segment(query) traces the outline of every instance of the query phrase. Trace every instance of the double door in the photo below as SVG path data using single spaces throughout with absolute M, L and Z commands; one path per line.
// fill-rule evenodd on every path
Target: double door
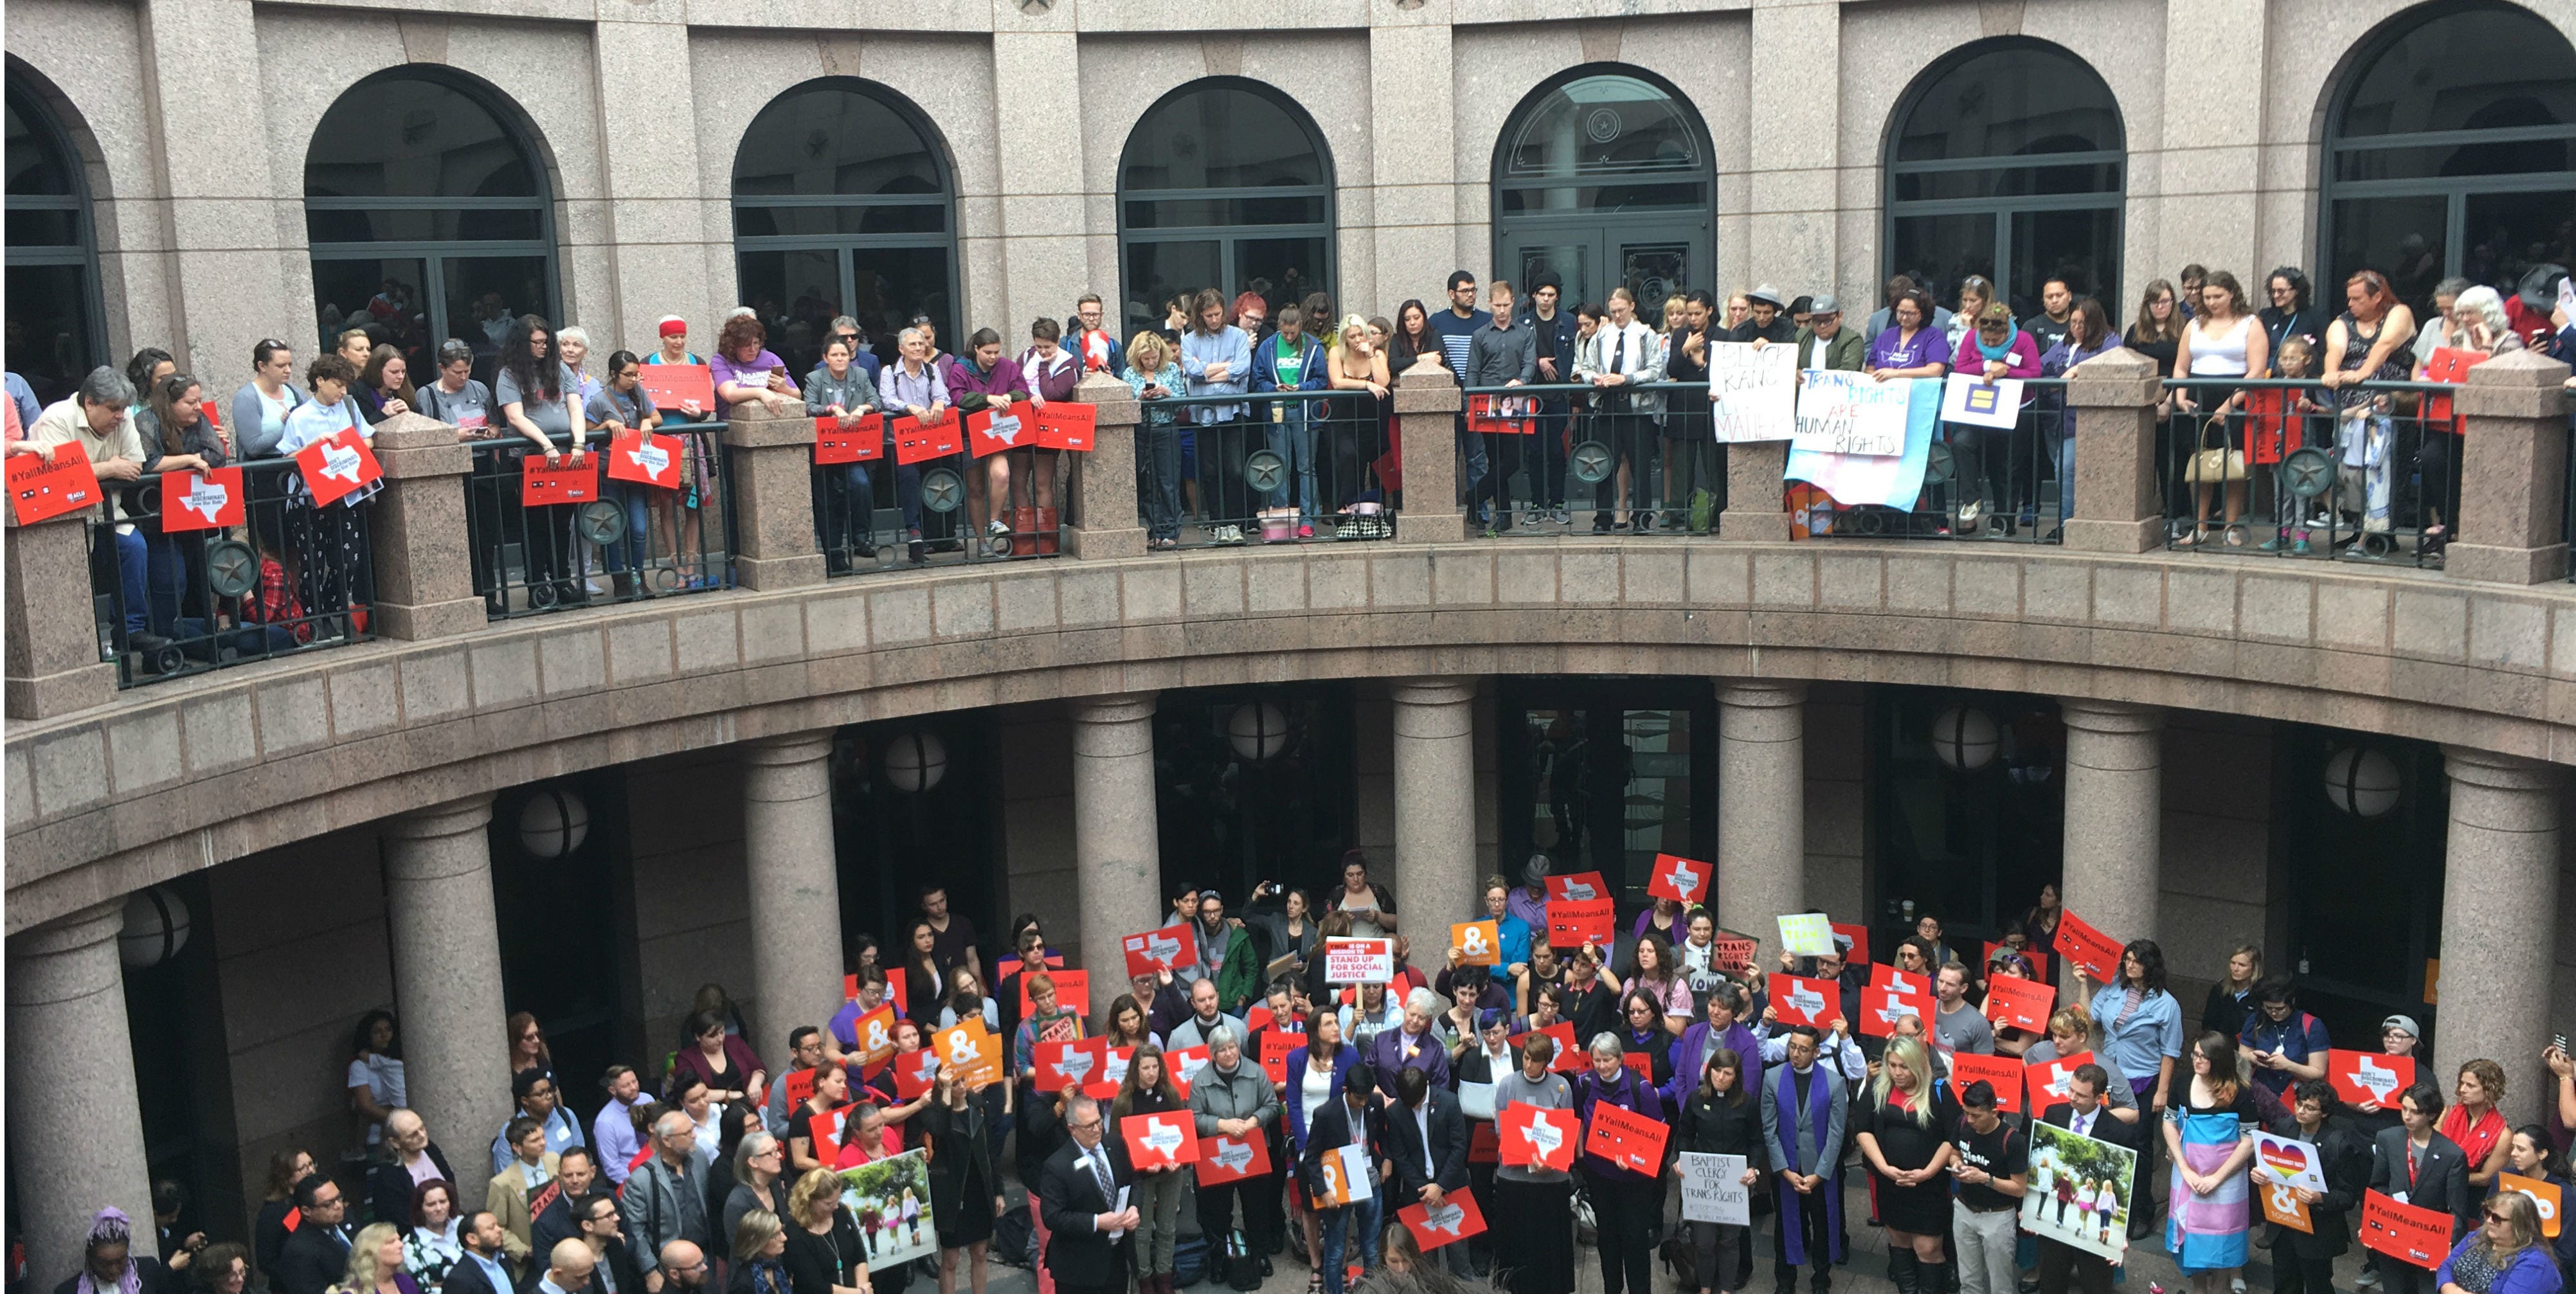
M 1531 285 L 1544 273 L 1553 272 L 1561 282 L 1561 308 L 1569 312 L 1586 303 L 1602 304 L 1613 287 L 1627 286 L 1636 297 L 1639 318 L 1660 329 L 1664 298 L 1675 292 L 1704 286 L 1715 292 L 1709 222 L 1704 216 L 1639 220 L 1568 222 L 1549 221 L 1510 225 L 1503 230 L 1497 263 L 1527 301 Z

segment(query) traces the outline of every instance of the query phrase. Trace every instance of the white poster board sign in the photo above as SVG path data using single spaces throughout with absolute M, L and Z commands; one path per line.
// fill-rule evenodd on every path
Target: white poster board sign
M 1355 938 L 1333 938 L 1325 940 L 1326 980 L 1335 984 L 1384 984 L 1392 979 L 1393 943 L 1392 939 Z
M 1745 1156 L 1686 1152 L 1679 1155 L 1683 1220 L 1733 1225 L 1749 1225 L 1749 1188 L 1741 1181 L 1748 1164 Z
M 1955 373 L 1946 378 L 1940 417 L 1945 422 L 2008 429 L 2015 425 L 2024 388 L 2021 378 L 2004 378 L 1989 382 L 1967 374 Z
M 1892 456 L 1904 454 L 1910 399 L 1910 380 L 1877 381 L 1860 372 L 1808 370 L 1799 395 L 1793 448 L 1818 452 Z
M 1797 379 L 1795 346 L 1712 342 L 1706 347 L 1714 438 L 1720 442 L 1788 440 L 1795 432 Z

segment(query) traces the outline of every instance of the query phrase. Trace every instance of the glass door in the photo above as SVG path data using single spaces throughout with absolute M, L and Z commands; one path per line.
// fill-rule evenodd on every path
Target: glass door
M 1626 913 L 1649 903 L 1645 889 L 1655 855 L 1668 852 L 1713 861 L 1716 822 L 1713 692 L 1705 685 L 1566 679 L 1529 679 L 1507 683 L 1498 708 L 1499 855 L 1503 873 L 1516 876 L 1520 864 L 1536 853 L 1547 853 L 1557 874 L 1599 870 Z

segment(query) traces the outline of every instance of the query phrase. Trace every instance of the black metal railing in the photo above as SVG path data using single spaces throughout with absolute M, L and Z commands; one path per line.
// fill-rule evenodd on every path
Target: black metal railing
M 1197 547 L 1251 543 L 1381 539 L 1393 535 L 1389 477 L 1395 434 L 1391 404 L 1364 390 L 1304 391 L 1146 399 L 1137 433 L 1139 508 L 1154 546 Z
M 1019 425 L 1009 433 L 1017 443 L 1001 449 L 966 430 L 971 416 L 947 409 L 945 425 L 925 429 L 927 436 L 887 430 L 874 418 L 841 429 L 830 417 L 818 418 L 812 489 L 817 542 L 832 576 L 876 570 L 1056 556 L 1059 551 L 1071 472 L 1070 451 L 1025 444 L 1032 436 L 1029 406 L 1016 406 L 1009 414 Z M 946 452 L 923 451 L 950 444 Z
M 1461 500 L 1471 527 L 1489 536 L 1546 536 L 1570 533 L 1712 533 L 1726 504 L 1726 446 L 1713 439 L 1705 382 L 1654 382 L 1603 389 L 1580 383 L 1466 388 L 1457 426 Z
M 2059 543 L 2065 522 L 2073 513 L 2074 423 L 2065 404 L 2065 378 L 2022 378 L 2020 399 L 2008 425 L 1941 420 L 1935 423 L 1923 451 L 1922 486 L 1913 507 L 1841 506 L 1821 491 L 1792 505 L 1810 535 L 1929 539 L 1968 538 L 2046 544 Z
M 565 455 L 555 465 L 569 488 L 561 502 L 530 502 L 529 462 L 551 475 L 545 458 L 525 439 L 507 436 L 473 442 L 473 467 L 464 484 L 474 589 L 492 620 L 734 586 L 735 529 L 731 459 L 721 441 L 724 422 L 666 423 L 637 452 L 676 480 L 669 486 L 609 477 L 610 437 L 597 429 L 588 434 L 580 464 Z
M 2442 549 L 2458 532 L 2462 500 L 2459 417 L 2451 403 L 2461 388 L 2450 383 L 2362 382 L 2335 388 L 2313 380 L 2263 379 L 2166 380 L 2158 425 L 2157 466 L 2169 549 L 2440 565 Z
M 208 482 L 202 473 L 152 473 L 110 491 L 122 500 L 127 520 L 113 524 L 94 519 L 88 527 L 93 599 L 101 660 L 116 664 L 120 688 L 163 681 L 308 650 L 367 640 L 374 592 L 369 503 L 358 498 L 317 506 L 300 489 L 295 461 L 272 459 L 240 463 L 239 499 L 230 499 L 229 475 Z

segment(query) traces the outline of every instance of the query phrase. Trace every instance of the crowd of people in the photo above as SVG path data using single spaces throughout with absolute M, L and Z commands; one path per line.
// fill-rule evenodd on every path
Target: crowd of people
M 793 1023 L 766 1055 L 720 986 L 707 985 L 658 1064 L 558 1074 L 541 1023 L 523 1012 L 504 1022 L 513 1112 L 499 1129 L 432 1129 L 408 1104 L 397 1020 L 380 1010 L 360 1021 L 344 1080 L 363 1145 L 349 1157 L 279 1150 L 247 1248 L 189 1229 L 175 1183 L 156 1194 L 157 1247 L 114 1209 L 100 1212 L 69 1294 L 240 1294 L 248 1281 L 277 1294 L 664 1294 L 714 1286 L 736 1294 L 892 1294 L 918 1277 L 984 1294 L 990 1256 L 1035 1268 L 1041 1294 L 1165 1294 L 1202 1281 L 1256 1289 L 1283 1255 L 1308 1268 L 1307 1290 L 1457 1290 L 1480 1278 L 1515 1294 L 1570 1294 L 1587 1244 L 1608 1294 L 1651 1289 L 1659 1259 L 1686 1293 L 1750 1289 L 1758 1233 L 1768 1229 L 1774 1294 L 1825 1293 L 1850 1257 L 1854 1216 L 1882 1230 L 1897 1294 L 2108 1294 L 2120 1263 L 2100 1246 L 2157 1239 L 2201 1294 L 2243 1290 L 2252 1236 L 2265 1230 L 2277 1294 L 2329 1294 L 2370 1190 L 2439 1212 L 2452 1231 L 2441 1270 L 2372 1255 L 2359 1285 L 2386 1294 L 2555 1294 L 2576 1251 L 2576 1228 L 2545 1238 L 2520 1178 L 2565 1191 L 2576 1065 L 2558 1045 L 2538 1058 L 2554 1091 L 2550 1122 L 2511 1128 L 2498 1107 L 2512 1080 L 2495 1058 L 2433 1075 L 2416 1019 L 2390 1014 L 2363 1049 L 2412 1060 L 2416 1077 L 2384 1104 L 2349 1104 L 2325 1075 L 2329 1032 L 2251 944 L 2233 950 L 2189 1031 L 2155 941 L 2125 944 L 2106 982 L 2047 974 L 2062 914 L 2053 889 L 1978 954 L 1927 914 L 1876 965 L 1838 933 L 1832 952 L 1755 966 L 1705 909 L 1657 897 L 1609 940 L 1550 938 L 1548 857 L 1488 881 L 1475 911 L 1403 914 L 1356 850 L 1321 895 L 1265 883 L 1236 911 L 1214 887 L 1180 886 L 1156 935 L 1185 953 L 1091 973 L 1132 975 L 1096 1016 L 1058 995 L 1066 960 L 1030 914 L 992 946 L 934 883 L 895 944 L 857 937 L 845 1005 L 832 1019 Z M 2313 1229 L 2267 1226 L 2247 1187 L 2258 1129 L 2317 1147 L 2324 1191 L 2293 1190 Z M 1746 1225 L 1679 1218 L 1681 1155 L 1738 1155 L 1752 1202 Z M 2032 1151 L 2034 1121 L 2135 1153 L 2131 1181 Z M 2028 1103 L 1958 1069 L 1976 1055 L 2071 1064 L 2058 1093 L 2033 1082 Z M 928 1148 L 927 1191 L 861 1200 L 840 1175 Z M 1564 1111 L 1582 1139 L 1561 1158 L 1502 1153 L 1499 1128 Z M 998 1038 L 999 1074 L 921 1061 L 939 1029 Z M 1387 940 L 1391 961 L 1360 984 L 1333 979 L 1324 952 L 1340 937 Z M 1201 1145 L 1200 1163 L 1144 1162 L 1144 1123 L 1181 1114 Z M 2005 980 L 2066 985 L 2040 1030 L 1994 1010 Z M 1048 1047 L 1099 1038 L 1106 1068 L 1060 1086 L 1040 1080 Z M 2102 1245 L 2020 1234 L 2014 1222 L 2034 1193 Z M 1883 1030 L 1863 1027 L 1862 993 L 1882 978 L 1922 999 Z M 1618 1157 L 1591 1134 L 1604 1121 L 1661 1129 L 1659 1151 Z M 1445 1245 L 1401 1217 L 1456 1205 L 1484 1221 Z M 1451 941 L 1453 922 L 1493 921 L 1492 965 Z M 937 1257 L 888 1259 L 929 1225 Z M 484 1182 L 482 1210 L 459 1207 L 461 1173 Z M 566 1099 L 597 1090 L 597 1113 L 577 1119 Z M 1246 1149 L 1217 1174 L 1219 1138 Z M 1414 966 L 1415 936 L 1442 952 Z
M 1390 317 L 1340 314 L 1325 291 L 1276 308 L 1262 292 L 1205 289 L 1165 302 L 1165 323 L 1119 339 L 1095 293 L 1014 338 L 979 327 L 951 354 L 928 315 L 914 315 L 886 353 L 847 315 L 831 320 L 813 370 L 799 377 L 772 351 L 761 315 L 737 306 L 700 356 L 685 319 L 662 318 L 653 346 L 597 355 L 585 330 L 526 314 L 509 321 L 496 351 L 459 338 L 438 345 L 435 372 L 416 374 L 383 321 L 348 328 L 299 370 L 292 346 L 271 338 L 252 347 L 251 378 L 222 402 L 158 346 L 94 372 L 49 408 L 13 373 L 5 417 L 11 454 L 79 443 L 108 487 L 94 580 L 116 595 L 124 642 L 143 651 L 219 633 L 267 651 L 346 631 L 345 613 L 368 602 L 365 492 L 319 506 L 289 472 L 253 477 L 257 588 L 215 600 L 192 578 L 207 532 L 165 530 L 129 488 L 149 474 L 281 458 L 346 431 L 364 440 L 384 418 L 416 411 L 551 466 L 583 467 L 596 438 L 677 431 L 678 489 L 611 478 L 602 489 L 627 521 L 620 539 L 594 548 L 577 536 L 571 503 L 471 509 L 478 588 L 505 612 L 504 543 L 519 539 L 525 584 L 550 605 L 649 590 L 656 567 L 704 587 L 723 494 L 715 442 L 686 428 L 751 404 L 856 430 L 866 418 L 1017 418 L 1067 399 L 1089 371 L 1124 379 L 1146 407 L 1135 441 L 1138 515 L 1153 550 L 1179 547 L 1188 526 L 1205 542 L 1384 536 L 1402 488 L 1402 445 L 1391 392 L 1426 362 L 1476 393 L 1527 385 L 1523 435 L 1454 425 L 1460 503 L 1489 535 L 1520 525 L 1574 525 L 1568 452 L 1589 440 L 1611 456 L 1590 495 L 1591 531 L 1709 530 L 1726 499 L 1722 449 L 1710 432 L 1709 345 L 1794 346 L 1800 368 L 1907 377 L 2055 378 L 2119 345 L 2147 356 L 2174 381 L 2162 404 L 2157 459 L 2174 541 L 2303 553 L 2411 524 L 2424 557 L 2436 559 L 2458 526 L 2458 433 L 2444 399 L 2356 386 L 2364 381 L 2459 380 L 2474 360 L 2522 349 L 2576 358 L 2576 325 L 2558 303 L 2563 267 L 2537 267 L 2510 293 L 2456 279 L 2440 284 L 2422 320 L 2374 269 L 2347 276 L 2336 311 L 2298 267 L 2272 270 L 2259 309 L 2233 272 L 2194 265 L 2146 284 L 2125 326 L 2112 307 L 2053 277 L 2018 319 L 1985 276 L 1968 274 L 1936 302 L 1931 285 L 1900 273 L 1857 330 L 1831 293 L 1675 291 L 1658 303 L 1618 285 L 1601 302 L 1570 302 L 1552 273 L 1521 285 L 1451 273 L 1441 309 L 1406 299 Z M 895 464 L 891 426 L 879 457 L 817 473 L 822 545 L 838 570 L 878 554 L 877 474 L 890 471 L 902 555 L 917 565 L 938 547 L 1041 550 L 1060 522 L 1065 451 L 1024 445 L 961 465 L 966 498 L 955 532 L 924 534 L 921 463 Z M 2029 387 L 2010 429 L 1943 423 L 1955 474 L 1926 495 L 1937 533 L 2056 536 L 2074 510 L 2075 437 L 2060 391 Z M 2313 499 L 2291 489 L 2282 467 L 2303 445 L 2333 456 L 2334 487 Z M 647 389 L 645 367 L 702 364 L 710 373 L 709 404 Z M 1276 456 L 1275 484 L 1256 490 L 1244 466 L 1257 451 Z M 2247 524 L 2259 503 L 2272 535 Z M 2055 476 L 2053 514 L 2039 491 Z

